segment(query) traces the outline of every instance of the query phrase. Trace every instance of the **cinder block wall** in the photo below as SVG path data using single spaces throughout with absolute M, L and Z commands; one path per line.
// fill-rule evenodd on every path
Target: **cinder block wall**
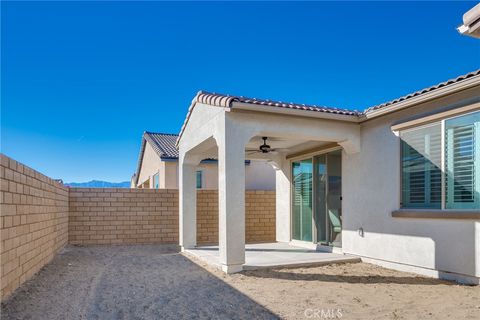
M 178 190 L 162 189 L 158 190 L 142 189 L 68 188 L 46 176 L 0 153 L 0 225 L 1 231 L 0 269 L 1 296 L 2 300 L 49 262 L 60 249 L 67 243 L 87 245 L 92 244 L 134 244 L 143 243 L 178 244 Z M 246 242 L 264 242 L 275 241 L 275 191 L 246 191 Z M 197 239 L 199 244 L 218 244 L 218 192 L 214 190 L 199 190 L 197 200 Z
M 219 222 L 218 217 L 218 191 L 214 190 L 197 190 L 197 244 L 218 244 L 218 226 Z
M 1 161 L 0 166 L 0 202 L 1 250 L 0 261 L 1 269 L 0 273 L 1 295 L 2 299 L 8 295 L 50 261 L 59 250 L 67 243 L 68 221 L 68 189 L 61 184 L 31 169 L 4 155 L 0 154 Z
M 245 215 L 246 241 L 247 243 L 270 242 L 274 242 L 276 237 L 275 226 L 275 191 L 246 190 L 245 201 L 246 210 Z M 200 244 L 218 244 L 218 191 L 214 190 L 199 190 L 197 193 L 197 242 Z
M 145 243 L 178 244 L 178 190 L 168 189 L 124 189 L 70 188 L 69 215 L 69 243 L 86 245 L 91 244 L 124 244 Z M 275 191 L 246 191 L 246 242 L 267 242 L 275 241 Z M 218 244 L 218 192 L 214 190 L 199 190 L 197 194 L 197 243 L 202 244 Z
M 178 244 L 178 191 L 166 189 L 136 189 L 114 188 L 70 188 L 69 217 L 69 229 L 68 236 L 70 244 L 138 244 L 142 243 L 173 244 Z
M 246 195 L 245 204 L 246 208 L 245 212 L 246 218 L 246 243 L 265 242 L 275 242 L 276 238 L 276 232 L 275 228 L 276 224 L 276 216 L 275 203 L 276 205 L 275 191 L 247 190 Z

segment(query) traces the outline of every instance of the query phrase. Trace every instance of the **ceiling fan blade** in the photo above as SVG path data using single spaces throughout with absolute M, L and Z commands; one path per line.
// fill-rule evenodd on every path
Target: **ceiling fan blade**
M 253 154 L 260 152 L 256 150 L 246 150 L 246 154 L 250 155 Z

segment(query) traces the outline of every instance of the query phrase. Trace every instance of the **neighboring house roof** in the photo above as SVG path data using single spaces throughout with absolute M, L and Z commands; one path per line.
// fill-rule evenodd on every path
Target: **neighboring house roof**
M 134 179 L 136 186 L 138 183 L 139 175 L 143 160 L 146 144 L 148 142 L 156 153 L 157 153 L 161 160 L 178 160 L 179 154 L 178 150 L 176 146 L 176 142 L 179 136 L 177 134 L 165 133 L 158 133 L 145 131 L 142 137 L 142 142 L 139 156 L 137 164 L 137 171 L 133 174 L 132 179 Z M 202 160 L 202 163 L 209 163 L 216 162 L 216 159 L 207 158 L 207 159 Z M 250 161 L 246 160 L 247 165 Z
M 152 147 L 156 152 L 162 159 L 177 159 L 179 155 L 178 150 L 175 146 L 176 141 L 179 135 L 175 134 L 159 133 L 149 132 L 145 131 L 143 137 L 147 141 L 149 142 Z
M 135 183 L 137 186 L 139 177 L 140 171 L 142 164 L 146 145 L 147 141 L 162 160 L 174 159 L 178 159 L 178 150 L 176 147 L 176 141 L 178 138 L 178 134 L 157 133 L 145 131 L 142 137 L 142 141 L 138 160 L 136 173 L 134 175 Z
M 420 97 L 438 91 L 443 88 L 455 85 L 471 78 L 477 77 L 480 84 L 480 69 L 421 90 L 414 92 L 391 101 L 367 108 L 362 112 L 354 110 L 344 109 L 313 105 L 309 105 L 294 103 L 287 103 L 280 101 L 276 101 L 265 99 L 248 98 L 241 96 L 237 96 L 199 91 L 194 98 L 190 106 L 185 120 L 182 126 L 177 143 L 184 131 L 194 107 L 198 103 L 227 108 L 232 108 L 235 103 L 242 103 L 257 106 L 277 107 L 279 108 L 297 110 L 309 112 L 318 112 L 326 114 L 333 114 L 350 118 L 355 117 L 359 121 L 367 118 L 369 114 L 377 112 L 377 110 L 389 107 L 385 113 L 394 112 L 396 105 L 416 97 Z

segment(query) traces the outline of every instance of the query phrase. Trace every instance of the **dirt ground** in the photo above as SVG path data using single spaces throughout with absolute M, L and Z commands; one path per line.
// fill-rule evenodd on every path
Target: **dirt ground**
M 1 304 L 1 319 L 196 319 L 340 319 L 480 319 L 480 286 L 460 286 L 450 282 L 436 280 L 390 270 L 363 263 L 332 265 L 319 267 L 253 271 L 230 275 L 226 275 L 197 261 L 193 262 L 170 248 L 146 245 L 142 246 L 119 246 L 67 247 L 49 264 Z

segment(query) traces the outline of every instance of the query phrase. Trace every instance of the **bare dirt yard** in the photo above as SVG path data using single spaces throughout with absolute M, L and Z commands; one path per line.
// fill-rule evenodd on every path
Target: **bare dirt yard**
M 231 275 L 226 275 L 197 261 L 193 262 L 172 249 L 160 246 L 143 245 L 139 246 L 117 246 L 67 247 L 36 275 L 1 304 L 1 319 L 228 319 L 420 319 L 480 319 L 480 287 L 458 285 L 451 282 L 441 281 L 389 270 L 364 263 L 331 265 L 318 267 L 252 271 Z

